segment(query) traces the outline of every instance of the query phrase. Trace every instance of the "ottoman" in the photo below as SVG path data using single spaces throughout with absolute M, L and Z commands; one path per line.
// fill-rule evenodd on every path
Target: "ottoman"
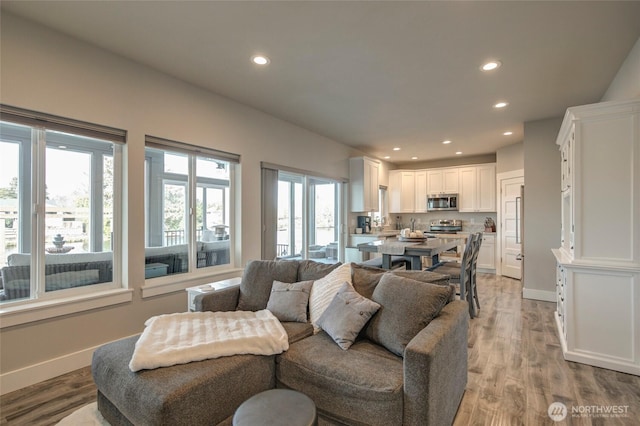
M 272 389 L 258 394 L 245 401 L 238 409 L 234 415 L 233 420 L 233 426 L 317 426 L 317 415 L 315 405 L 311 399 L 302 393 L 293 390 L 281 389 Z
M 253 395 L 275 387 L 275 356 L 238 355 L 149 370 L 145 370 L 134 373 L 128 367 L 138 335 L 104 345 L 94 352 L 92 363 L 92 374 L 98 390 L 98 408 L 103 416 L 112 426 L 133 424 L 137 426 L 184 425 L 215 425 L 230 419 L 237 407 Z

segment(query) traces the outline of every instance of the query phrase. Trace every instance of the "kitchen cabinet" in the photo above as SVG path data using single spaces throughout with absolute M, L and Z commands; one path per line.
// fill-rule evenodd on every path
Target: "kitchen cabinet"
M 358 157 L 354 158 L 350 158 L 350 180 L 351 212 L 366 212 L 379 210 L 379 184 L 380 162 L 371 158 L 363 157 Z
M 427 170 L 415 170 L 415 206 L 414 213 L 423 213 L 427 212 Z
M 416 208 L 416 191 L 415 178 L 416 172 L 412 170 L 393 170 L 389 172 L 389 196 L 389 213 L 414 213 Z
M 496 248 L 495 243 L 495 238 L 496 238 L 494 234 L 488 234 L 484 233 L 482 242 L 478 256 L 476 265 L 478 269 L 487 270 L 491 270 L 495 271 L 495 252 Z
M 561 165 L 561 246 L 551 251 L 556 259 L 556 295 L 557 303 L 555 317 L 564 359 L 636 375 L 640 375 L 640 306 L 640 241 L 640 167 L 640 100 L 635 100 L 611 102 L 568 108 L 556 142 L 559 146 Z M 603 226 L 613 222 L 616 226 Z
M 459 195 L 458 204 L 460 212 L 496 212 L 496 167 L 495 163 L 459 168 Z
M 428 194 L 457 194 L 459 191 L 459 185 L 458 181 L 459 177 L 459 168 L 443 168 L 441 169 L 433 169 L 427 170 L 427 184 Z

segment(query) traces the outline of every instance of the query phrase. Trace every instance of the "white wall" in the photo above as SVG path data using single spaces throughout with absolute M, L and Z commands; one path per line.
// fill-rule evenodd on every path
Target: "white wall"
M 142 330 L 144 320 L 153 315 L 186 310 L 186 293 L 182 292 L 142 300 L 139 289 L 144 281 L 144 258 L 143 171 L 145 134 L 196 144 L 201 144 L 241 155 L 241 190 L 240 215 L 242 256 L 237 266 L 260 257 L 260 160 L 348 179 L 348 157 L 361 154 L 346 146 L 112 54 L 3 12 L 1 18 L 1 83 L 0 103 L 128 130 L 126 171 L 127 237 L 127 281 L 134 290 L 133 302 L 107 308 L 0 330 L 0 374 L 19 372 L 25 376 L 31 371 L 55 370 L 52 364 L 65 365 L 69 370 L 88 363 L 91 348 L 102 343 L 138 333 Z
M 619 100 L 623 100 L 640 97 L 640 37 L 630 52 L 602 99 L 601 102 Z
M 524 168 L 524 144 L 521 142 L 506 146 L 497 150 L 496 155 L 496 173 L 498 174 L 516 170 L 520 170 Z
M 525 175 L 524 230 L 524 297 L 543 300 L 555 300 L 555 260 L 550 249 L 560 247 L 560 221 L 561 215 L 560 192 L 560 154 L 556 141 L 562 120 L 561 118 L 548 119 L 524 123 L 524 171 Z

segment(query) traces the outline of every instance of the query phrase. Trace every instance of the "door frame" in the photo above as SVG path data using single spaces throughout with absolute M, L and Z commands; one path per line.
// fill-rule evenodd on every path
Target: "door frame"
M 502 207 L 502 181 L 521 177 L 525 180 L 524 169 L 519 169 L 496 174 L 496 183 L 497 187 L 496 194 L 498 195 L 497 200 L 498 207 L 497 210 L 497 219 L 496 252 L 497 256 L 496 263 L 496 275 L 502 275 L 502 264 L 503 260 L 502 251 L 502 214 L 503 216 Z

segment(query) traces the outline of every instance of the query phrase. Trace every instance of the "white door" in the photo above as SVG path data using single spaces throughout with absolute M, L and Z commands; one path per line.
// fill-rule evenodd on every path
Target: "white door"
M 522 245 L 519 232 L 521 224 L 519 214 L 521 198 L 521 186 L 524 185 L 524 176 L 514 177 L 500 180 L 501 188 L 500 201 L 501 231 L 500 235 L 501 241 L 501 274 L 513 278 L 518 279 L 522 279 L 522 263 L 521 256 Z

